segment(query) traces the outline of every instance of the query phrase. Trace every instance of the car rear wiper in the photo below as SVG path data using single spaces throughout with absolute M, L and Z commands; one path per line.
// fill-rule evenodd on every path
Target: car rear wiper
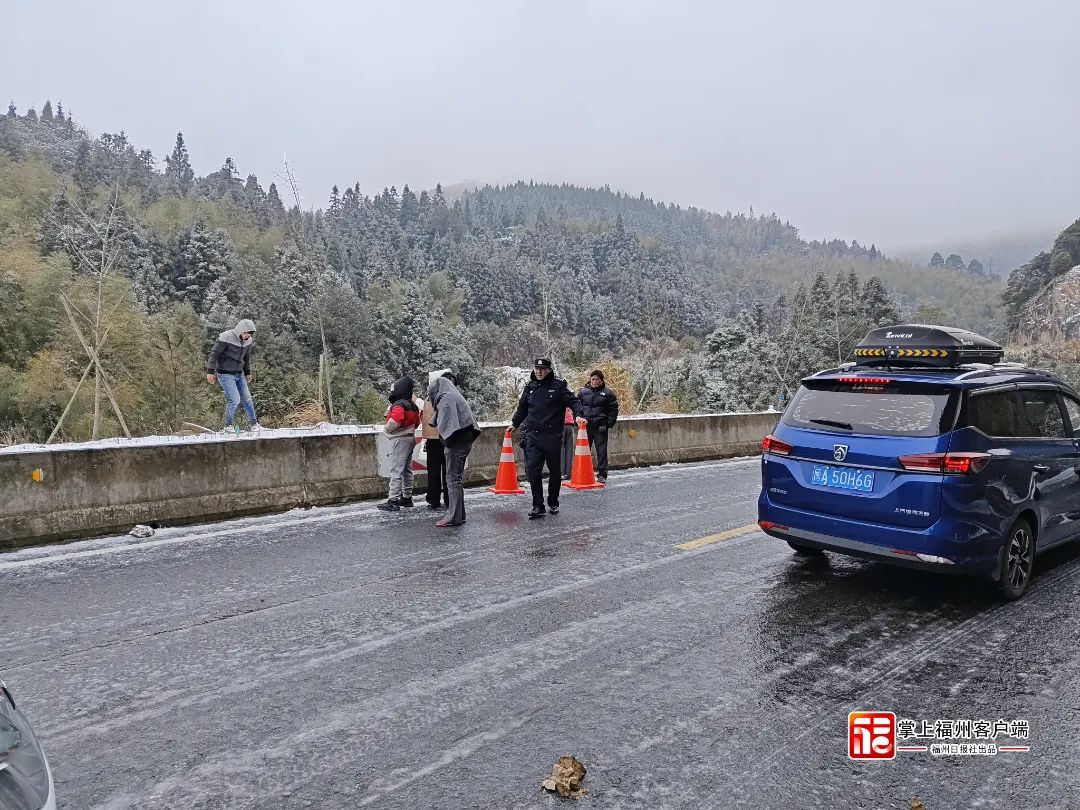
M 853 426 L 851 424 L 844 422 L 827 419 L 816 419 L 809 419 L 810 422 L 847 430 L 853 430 Z

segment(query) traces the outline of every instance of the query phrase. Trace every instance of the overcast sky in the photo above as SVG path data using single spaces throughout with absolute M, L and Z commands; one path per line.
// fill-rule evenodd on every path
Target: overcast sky
M 242 175 L 254 171 L 266 187 L 286 154 L 296 168 L 308 204 L 323 206 L 331 186 L 358 183 L 369 194 L 391 184 L 422 188 L 465 180 L 503 182 L 519 178 L 611 187 L 707 209 L 776 212 L 810 238 L 837 237 L 890 247 L 1013 232 L 1058 231 L 1080 214 L 1080 2 L 867 2 L 633 2 L 469 2 L 278 2 L 255 0 L 205 2 L 0 0 L 0 87 L 21 109 L 59 98 L 92 133 L 121 130 L 162 159 L 182 129 L 197 173 L 206 174 L 232 155 Z

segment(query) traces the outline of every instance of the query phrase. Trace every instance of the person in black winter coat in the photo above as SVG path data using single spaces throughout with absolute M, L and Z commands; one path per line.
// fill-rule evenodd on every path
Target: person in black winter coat
M 225 423 L 224 431 L 233 431 L 233 420 L 238 406 L 242 405 L 248 418 L 250 429 L 256 431 L 260 429 L 248 385 L 252 380 L 250 364 L 254 336 L 256 331 L 254 323 L 248 319 L 241 319 L 233 329 L 220 333 L 208 358 L 206 369 L 208 384 L 220 384 L 226 398 Z
M 608 476 L 608 432 L 615 425 L 618 418 L 619 406 L 615 393 L 607 387 L 603 371 L 598 369 L 591 372 L 589 384 L 580 391 L 578 396 L 582 404 L 582 414 L 588 421 L 587 429 L 590 446 L 595 447 L 597 463 L 596 473 L 598 481 L 605 482 Z
M 529 518 L 543 517 L 549 509 L 553 515 L 558 513 L 561 482 L 561 446 L 565 411 L 568 406 L 576 418 L 581 420 L 581 403 L 564 380 L 555 378 L 551 360 L 547 358 L 536 359 L 533 373 L 523 391 L 512 421 L 512 429 L 523 427 L 526 473 L 531 487 L 533 504 Z M 549 486 L 546 510 L 543 495 L 543 469 L 546 462 L 549 475 Z

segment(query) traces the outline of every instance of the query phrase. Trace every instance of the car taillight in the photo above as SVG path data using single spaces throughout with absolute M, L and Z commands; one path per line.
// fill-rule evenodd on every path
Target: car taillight
M 770 434 L 765 437 L 762 442 L 762 453 L 771 453 L 781 455 L 788 455 L 794 447 L 790 444 L 778 439 Z
M 907 455 L 899 457 L 899 463 L 906 470 L 937 473 L 956 474 L 974 474 L 983 470 L 990 463 L 991 455 L 983 453 L 978 453 L 956 452 L 958 453 L 936 453 Z

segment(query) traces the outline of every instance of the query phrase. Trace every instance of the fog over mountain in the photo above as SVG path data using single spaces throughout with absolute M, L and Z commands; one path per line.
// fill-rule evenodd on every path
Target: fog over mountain
M 714 211 L 775 212 L 809 239 L 845 238 L 881 245 L 907 245 L 1057 228 L 1074 217 L 1075 187 L 1066 180 L 1080 175 L 1080 107 L 1074 99 L 1080 51 L 1073 47 L 1080 9 L 1074 2 L 865 4 L 856 2 L 646 3 L 443 4 L 231 2 L 74 4 L 45 0 L 5 8 L 7 36 L 0 58 L 4 90 L 23 107 L 61 99 L 93 133 L 113 131 L 123 123 L 131 140 L 166 155 L 181 128 L 187 136 L 196 173 L 209 173 L 235 154 L 240 172 L 271 178 L 287 154 L 296 167 L 307 204 L 323 205 L 331 186 L 357 183 L 369 194 L 403 181 L 421 189 L 471 178 L 498 184 L 524 178 L 613 188 Z

